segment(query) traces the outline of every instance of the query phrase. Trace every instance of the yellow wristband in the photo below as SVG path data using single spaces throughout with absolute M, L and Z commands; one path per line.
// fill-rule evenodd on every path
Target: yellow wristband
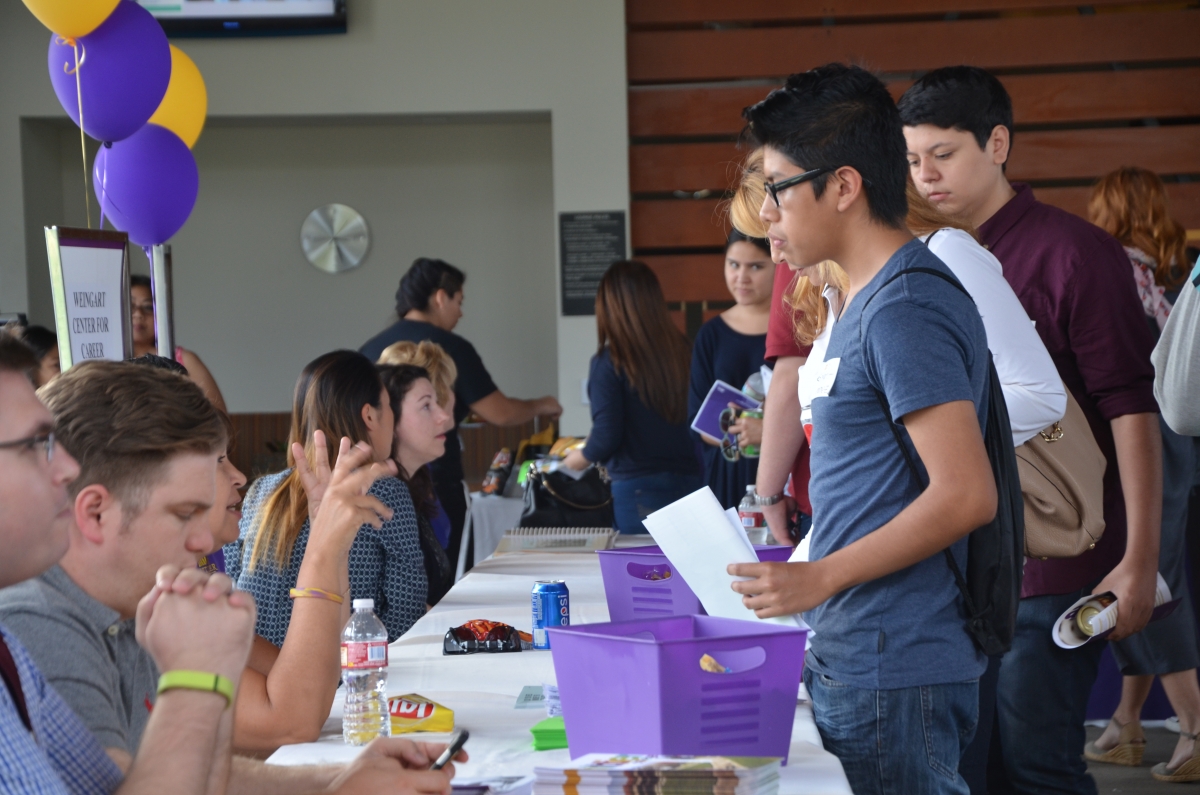
M 173 670 L 161 674 L 156 693 L 161 694 L 168 690 L 175 689 L 183 689 L 217 693 L 225 697 L 227 702 L 227 709 L 233 702 L 235 689 L 232 681 L 221 675 L 206 672 L 186 670 Z
M 344 603 L 344 598 L 339 594 L 319 588 L 292 588 L 289 592 L 290 599 L 305 598 L 316 598 L 331 601 L 340 604 Z

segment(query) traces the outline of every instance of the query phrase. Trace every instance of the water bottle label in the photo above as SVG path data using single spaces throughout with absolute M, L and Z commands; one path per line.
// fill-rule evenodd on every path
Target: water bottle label
M 388 666 L 387 641 L 370 641 L 368 642 L 350 642 L 341 644 L 341 666 L 348 669 L 363 668 L 378 668 Z

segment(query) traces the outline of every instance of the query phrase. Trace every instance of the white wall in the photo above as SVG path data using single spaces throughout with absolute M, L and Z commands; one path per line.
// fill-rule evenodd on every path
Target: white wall
M 177 40 L 198 64 L 208 83 L 213 145 L 202 137 L 196 151 L 201 167 L 201 203 L 194 218 L 174 242 L 180 255 L 191 240 L 220 240 L 220 213 L 209 208 L 208 191 L 234 190 L 217 174 L 207 176 L 205 146 L 214 156 L 239 135 L 255 138 L 249 130 L 293 130 L 321 120 L 334 122 L 349 135 L 371 135 L 363 125 L 382 120 L 397 130 L 408 117 L 449 121 L 462 114 L 549 114 L 553 204 L 548 222 L 557 234 L 556 212 L 628 209 L 627 133 L 623 6 L 620 0 L 439 0 L 351 0 L 348 35 L 237 40 Z M 49 168 L 52 146 L 36 144 L 21 153 L 21 120 L 62 118 L 45 73 L 45 50 L 50 36 L 19 3 L 0 3 L 0 239 L 9 242 L 0 261 L 0 311 L 23 311 L 30 303 L 26 270 L 44 266 L 41 236 L 29 235 L 41 222 L 25 216 L 71 200 L 59 174 L 46 176 L 57 185 L 39 191 L 40 179 L 22 171 Z M 286 409 L 286 394 L 267 406 L 245 377 L 262 371 L 253 367 L 222 373 L 228 359 L 249 354 L 266 325 L 290 323 L 294 306 L 263 306 L 264 317 L 253 321 L 232 312 L 219 323 L 202 322 L 213 311 L 212 296 L 181 260 L 177 304 L 181 336 L 214 363 L 219 380 L 230 383 L 235 411 Z M 573 434 L 587 431 L 587 411 L 579 399 L 579 386 L 595 344 L 594 319 L 554 317 L 557 392 L 567 409 L 562 428 Z M 314 271 L 288 286 L 293 300 L 318 302 L 340 280 L 372 277 L 324 277 Z M 471 312 L 482 321 L 495 307 L 483 307 L 496 299 L 485 291 L 468 294 L 469 313 L 462 330 L 480 346 L 503 330 L 474 327 Z M 387 316 L 397 272 L 387 293 L 358 296 L 364 327 L 377 328 Z M 417 253 L 410 249 L 390 251 L 376 246 L 366 267 L 383 271 L 382 262 L 404 263 Z M 470 237 L 472 227 L 449 206 L 441 209 L 452 236 Z M 278 270 L 261 273 L 249 262 L 242 278 L 258 283 L 278 276 Z M 293 356 L 289 351 L 263 348 L 252 354 L 264 360 Z M 479 284 L 480 266 L 462 260 L 474 286 Z M 25 122 L 26 139 L 45 134 L 41 125 Z M 489 362 L 503 389 L 510 389 L 499 365 Z M 546 271 L 536 264 L 528 280 Z M 525 396 L 535 395 L 516 386 L 510 391 Z M 250 121 L 250 127 L 221 126 Z M 222 295 L 236 287 L 222 284 Z

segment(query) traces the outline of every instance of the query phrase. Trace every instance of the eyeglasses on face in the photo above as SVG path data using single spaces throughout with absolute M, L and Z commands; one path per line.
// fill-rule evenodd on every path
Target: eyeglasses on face
M 820 167 L 800 173 L 792 177 L 774 183 L 768 182 L 764 186 L 778 208 L 780 205 L 778 194 L 783 191 L 789 188 L 812 180 L 835 169 Z
M 131 315 L 141 314 L 141 315 L 149 317 L 154 315 L 154 307 L 153 303 L 131 303 L 130 307 Z
M 47 464 L 52 461 L 56 440 L 54 432 L 49 432 L 24 438 L 0 443 L 0 449 L 19 449 L 32 450 L 40 448 L 44 450 Z

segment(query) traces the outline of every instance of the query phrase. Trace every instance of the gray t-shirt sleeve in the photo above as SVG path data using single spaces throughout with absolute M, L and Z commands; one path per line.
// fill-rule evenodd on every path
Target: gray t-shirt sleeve
M 1154 394 L 1166 423 L 1179 435 L 1200 436 L 1200 360 L 1200 265 L 1196 265 L 1185 283 L 1152 355 L 1155 372 Z
M 136 745 L 127 737 L 122 716 L 121 687 L 117 671 L 101 638 L 88 628 L 66 617 L 55 614 L 45 614 L 29 609 L 16 608 L 5 611 L 3 617 L 4 626 L 16 635 L 32 656 L 46 680 L 81 719 L 103 747 L 121 749 L 132 755 L 136 754 Z

